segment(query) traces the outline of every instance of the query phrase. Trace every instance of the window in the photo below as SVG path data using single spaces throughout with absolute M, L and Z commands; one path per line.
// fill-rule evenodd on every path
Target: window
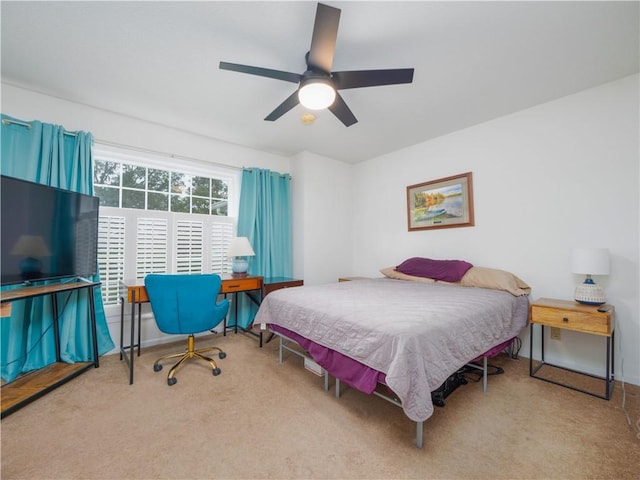
M 218 178 L 213 178 L 174 171 L 134 165 L 103 158 L 94 158 L 94 194 L 100 198 L 102 206 L 212 215 L 228 216 L 228 181 Z
M 94 148 L 94 192 L 100 199 L 99 239 L 98 256 L 104 306 L 117 304 L 119 300 L 119 285 L 122 280 L 143 279 L 148 273 L 231 273 L 231 261 L 226 256 L 226 251 L 236 229 L 236 221 L 232 215 L 237 211 L 237 193 L 240 179 L 239 171 L 182 159 L 178 163 L 175 158 L 122 150 L 97 144 Z

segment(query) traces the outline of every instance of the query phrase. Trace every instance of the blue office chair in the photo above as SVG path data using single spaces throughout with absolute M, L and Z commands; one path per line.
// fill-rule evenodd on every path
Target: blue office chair
M 194 334 L 211 330 L 221 322 L 228 313 L 229 302 L 226 298 L 217 303 L 221 285 L 220 275 L 210 274 L 190 275 L 186 274 L 150 274 L 145 277 L 145 286 L 157 326 L 163 333 L 172 334 L 188 334 L 187 352 L 183 353 L 168 354 L 156 360 L 153 367 L 156 372 L 162 370 L 161 361 L 171 358 L 180 358 L 169 371 L 167 378 L 168 386 L 174 385 L 178 381 L 174 376 L 177 369 L 189 359 L 197 357 L 210 363 L 215 377 L 221 373 L 214 360 L 202 354 L 209 351 L 217 351 L 220 359 L 226 358 L 226 353 L 217 347 L 195 350 L 195 341 Z

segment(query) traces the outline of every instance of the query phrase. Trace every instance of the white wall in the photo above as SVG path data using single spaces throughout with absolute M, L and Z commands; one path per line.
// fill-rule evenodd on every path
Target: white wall
M 352 267 L 352 255 L 351 246 L 353 242 L 352 211 L 352 165 L 325 157 L 304 152 L 295 157 L 292 162 L 293 186 L 294 262 L 294 273 L 297 278 L 303 278 L 307 285 L 337 282 L 339 276 L 349 275 Z
M 622 375 L 621 361 L 624 356 L 624 379 L 640 385 L 639 252 L 639 77 L 635 75 L 614 82 L 479 125 L 359 164 L 354 168 L 353 275 L 379 276 L 379 269 L 397 264 L 411 256 L 467 260 L 476 265 L 508 270 L 525 280 L 533 289 L 532 298 L 546 297 L 571 299 L 575 285 L 584 279 L 571 273 L 570 256 L 572 247 L 583 246 L 606 247 L 611 251 L 611 274 L 594 280 L 605 287 L 608 301 L 616 307 L 616 377 Z M 473 172 L 475 227 L 407 232 L 406 186 L 469 171 Z M 604 375 L 604 340 L 599 337 L 563 331 L 561 341 L 546 341 L 548 359 L 598 374 Z M 529 356 L 528 331 L 523 333 L 523 355 Z

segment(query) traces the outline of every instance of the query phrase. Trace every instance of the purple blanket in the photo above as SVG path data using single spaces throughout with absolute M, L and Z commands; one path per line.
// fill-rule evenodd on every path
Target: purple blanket
M 351 386 L 365 393 L 370 394 L 374 391 L 378 383 L 385 383 L 386 375 L 347 356 L 318 344 L 296 333 L 278 325 L 271 325 L 270 329 L 295 341 L 320 365 L 330 374 Z M 473 360 L 473 362 L 479 361 L 485 356 L 489 358 L 494 357 L 507 348 L 513 339 L 510 339 L 494 347 L 480 356 Z

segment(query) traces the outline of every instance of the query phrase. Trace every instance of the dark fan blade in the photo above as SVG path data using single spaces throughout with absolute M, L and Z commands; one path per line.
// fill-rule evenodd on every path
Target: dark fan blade
M 334 72 L 332 74 L 333 81 L 336 89 L 345 89 L 386 85 L 411 83 L 413 78 L 414 68 L 408 68 L 406 69 L 370 70 Z
M 288 72 L 257 67 L 224 62 L 220 61 L 219 68 L 221 69 L 256 75 L 271 78 L 295 83 L 299 83 L 302 79 L 302 75 Z
M 327 73 L 331 72 L 337 35 L 339 20 L 341 11 L 342 10 L 319 3 L 317 7 L 313 34 L 307 62 L 309 67 L 322 70 Z
M 298 90 L 297 90 L 291 95 L 263 120 L 270 121 L 274 121 L 276 120 L 293 108 L 299 104 L 298 95 Z
M 336 98 L 334 102 L 328 109 L 347 127 L 348 127 L 358 122 L 356 118 L 347 105 L 342 97 L 336 92 Z

